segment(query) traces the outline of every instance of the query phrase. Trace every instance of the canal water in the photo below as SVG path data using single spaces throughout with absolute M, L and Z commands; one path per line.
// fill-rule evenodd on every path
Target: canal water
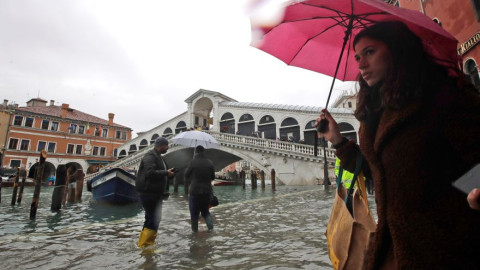
M 173 193 L 164 204 L 162 219 L 156 243 L 153 248 L 142 251 L 135 246 L 142 227 L 144 212 L 138 203 L 121 206 L 102 205 L 94 202 L 89 192 L 84 191 L 81 203 L 69 203 L 57 213 L 50 210 L 53 187 L 43 187 L 36 219 L 31 222 L 29 214 L 33 193 L 33 187 L 25 187 L 23 199 L 20 205 L 11 206 L 12 188 L 3 188 L 0 206 L 0 269 L 259 269 L 332 269 L 328 256 L 325 231 L 334 196 L 334 188 L 319 186 L 277 186 L 277 190 L 272 193 L 270 185 L 265 189 L 243 190 L 241 186 L 215 186 L 215 192 L 221 204 L 211 209 L 215 228 L 209 233 L 202 218 L 197 234 L 191 232 L 189 219 L 188 202 L 181 188 L 177 194 Z

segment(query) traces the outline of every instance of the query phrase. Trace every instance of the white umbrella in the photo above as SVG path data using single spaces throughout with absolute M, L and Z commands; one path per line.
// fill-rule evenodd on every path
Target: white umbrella
M 195 131 L 188 131 L 182 132 L 171 139 L 170 142 L 174 144 L 177 144 L 189 147 L 195 147 L 200 145 L 204 147 L 205 149 L 212 148 L 217 148 L 219 145 L 218 141 L 212 136 L 208 133 L 194 130 Z

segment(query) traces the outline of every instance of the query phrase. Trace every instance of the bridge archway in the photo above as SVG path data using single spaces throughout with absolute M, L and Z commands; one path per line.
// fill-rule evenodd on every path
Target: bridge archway
M 173 133 L 172 129 L 168 127 L 168 128 L 165 129 L 163 133 L 162 137 L 167 137 L 173 135 Z
M 135 144 L 131 144 L 129 148 L 129 149 L 128 153 L 129 155 L 136 152 L 137 150 L 137 146 Z
M 146 139 L 142 139 L 139 146 L 139 150 L 140 150 L 147 147 L 149 144 L 147 140 Z
M 263 138 L 270 139 L 275 139 L 277 138 L 276 133 L 276 124 L 274 118 L 270 115 L 264 115 L 260 120 L 258 126 L 258 131 L 262 133 L 263 134 Z
M 281 122 L 280 133 L 280 139 L 283 140 L 289 140 L 289 139 L 292 135 L 296 143 L 298 141 L 300 137 L 300 127 L 297 120 L 291 117 L 287 117 Z
M 187 126 L 185 122 L 183 121 L 179 121 L 176 126 L 175 130 L 175 134 L 178 134 L 182 132 L 187 130 Z
M 121 150 L 118 156 L 118 160 L 119 159 L 123 158 L 127 156 L 127 154 L 125 150 Z
M 209 124 L 213 123 L 212 113 L 213 107 L 213 103 L 211 99 L 207 97 L 203 97 L 199 99 L 193 104 L 193 111 L 194 125 L 198 127 L 209 128 Z
M 306 124 L 304 132 L 304 143 L 309 145 L 313 145 L 315 144 L 315 140 L 317 140 L 317 134 L 316 129 L 314 125 L 316 121 L 314 118 L 313 120 L 311 120 Z
M 225 112 L 221 117 L 220 124 L 220 131 L 224 133 L 235 134 L 235 120 L 233 114 L 229 112 Z
M 246 113 L 241 116 L 238 123 L 238 135 L 242 135 L 249 136 L 253 134 L 255 130 L 255 122 L 253 116 L 250 114 Z
M 155 141 L 159 136 L 156 132 L 155 134 L 153 134 L 150 140 L 150 144 L 153 144 Z

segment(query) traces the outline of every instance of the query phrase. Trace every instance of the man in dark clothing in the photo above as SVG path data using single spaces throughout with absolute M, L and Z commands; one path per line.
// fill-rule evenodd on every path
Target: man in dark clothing
M 211 160 L 207 159 L 204 153 L 204 146 L 197 146 L 195 149 L 195 157 L 190 163 L 185 172 L 185 177 L 190 184 L 189 191 L 189 207 L 191 219 L 191 227 L 194 232 L 198 231 L 198 226 L 199 214 L 201 213 L 204 218 L 209 230 L 213 230 L 213 222 L 209 210 L 210 199 L 213 192 L 211 182 L 215 177 L 215 173 L 214 166 Z
M 167 169 L 167 165 L 161 155 L 166 153 L 169 147 L 167 138 L 160 137 L 155 140 L 154 149 L 146 153 L 141 162 L 136 180 L 136 190 L 142 205 L 145 211 L 145 221 L 138 242 L 138 246 L 142 248 L 153 244 L 157 235 L 157 232 L 161 218 L 162 206 L 162 200 L 168 197 L 168 191 L 167 186 L 168 178 L 175 176 L 174 168 Z

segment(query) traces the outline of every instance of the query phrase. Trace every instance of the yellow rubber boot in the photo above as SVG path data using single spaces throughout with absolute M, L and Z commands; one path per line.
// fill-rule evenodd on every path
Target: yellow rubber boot
M 146 247 L 154 244 L 157 235 L 157 231 L 148 228 L 144 228 L 141 233 L 138 242 L 138 247 L 140 248 L 144 248 Z

